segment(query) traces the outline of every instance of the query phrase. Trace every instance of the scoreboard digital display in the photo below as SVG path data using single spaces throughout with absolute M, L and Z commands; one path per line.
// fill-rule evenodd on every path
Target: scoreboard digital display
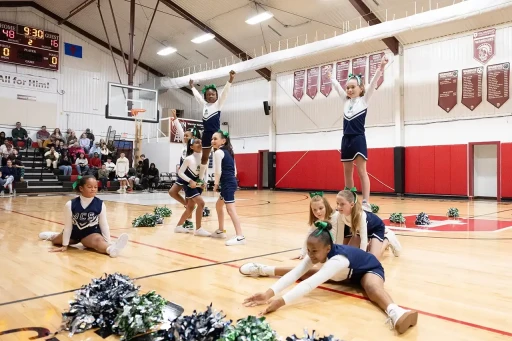
M 60 42 L 58 34 L 27 26 L 0 21 L 0 62 L 9 63 L 46 69 L 55 71 L 59 69 L 59 54 Z

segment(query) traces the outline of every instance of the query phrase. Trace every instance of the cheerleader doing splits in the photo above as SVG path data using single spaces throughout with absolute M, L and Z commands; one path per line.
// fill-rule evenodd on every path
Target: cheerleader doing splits
M 107 219 L 106 207 L 102 200 L 96 197 L 97 189 L 97 180 L 92 176 L 85 176 L 77 180 L 76 187 L 81 196 L 67 202 L 64 211 L 64 229 L 62 233 L 52 232 L 43 232 L 39 234 L 39 238 L 43 240 L 50 240 L 56 248 L 50 250 L 50 252 L 65 252 L 70 244 L 72 245 L 80 243 L 86 247 L 93 249 L 100 253 L 106 254 L 112 257 L 117 257 L 123 248 L 127 245 L 128 239 L 128 234 L 122 234 L 115 243 L 111 243 L 109 225 Z
M 244 301 L 244 306 L 253 306 L 267 304 L 271 298 L 277 295 L 301 278 L 307 278 L 300 283 L 280 298 L 272 301 L 261 314 L 271 313 L 284 306 L 293 302 L 307 294 L 320 285 L 330 280 L 338 282 L 348 280 L 362 286 L 370 300 L 380 307 L 388 316 L 389 323 L 401 334 L 417 323 L 418 312 L 404 309 L 395 304 L 390 296 L 384 289 L 384 270 L 381 264 L 374 255 L 350 246 L 334 244 L 330 232 L 332 226 L 327 222 L 316 222 L 318 229 L 311 233 L 308 239 L 308 255 L 291 271 L 277 267 L 265 266 L 265 276 L 283 276 L 265 292 L 253 295 Z M 246 272 L 247 264 L 240 268 L 241 274 L 251 274 Z M 316 263 L 326 263 L 319 269 L 312 269 Z

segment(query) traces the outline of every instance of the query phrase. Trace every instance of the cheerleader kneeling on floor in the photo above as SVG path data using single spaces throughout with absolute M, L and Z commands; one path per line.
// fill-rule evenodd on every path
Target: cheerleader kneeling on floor
M 110 230 L 107 218 L 106 207 L 102 200 L 96 197 L 97 189 L 97 181 L 94 176 L 84 176 L 77 180 L 74 185 L 80 196 L 67 202 L 64 209 L 64 229 L 62 233 L 54 232 L 43 232 L 39 234 L 39 239 L 51 241 L 53 245 L 57 247 L 50 250 L 50 252 L 63 252 L 67 250 L 68 246 L 80 243 L 87 248 L 93 249 L 100 253 L 106 254 L 113 258 L 118 256 L 122 249 L 127 245 L 128 239 L 128 234 L 122 234 L 115 243 L 111 243 L 110 237 Z

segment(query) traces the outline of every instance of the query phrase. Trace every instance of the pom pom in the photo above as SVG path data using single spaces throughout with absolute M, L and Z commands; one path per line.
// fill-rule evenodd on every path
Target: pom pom
M 155 215 L 151 214 L 145 214 L 138 217 L 132 221 L 132 226 L 135 227 L 152 227 L 156 226 L 157 223 L 160 216 Z
M 456 208 L 452 208 L 454 207 L 450 208 L 449 209 L 447 213 L 448 218 L 449 217 L 453 217 L 455 218 L 459 217 L 459 210 Z
M 416 225 L 428 225 L 430 224 L 430 220 L 428 215 L 426 213 L 422 212 L 416 216 L 415 226 Z
M 380 209 L 378 205 L 372 204 L 370 204 L 372 213 L 378 213 L 379 209 Z
M 265 317 L 258 318 L 253 316 L 248 316 L 248 317 L 238 320 L 236 326 L 230 325 L 222 336 L 218 341 L 237 341 L 241 340 L 262 341 L 278 341 L 276 333 L 265 320 Z
M 395 223 L 405 223 L 405 217 L 403 217 L 402 213 L 392 213 L 389 218 L 390 222 Z
M 118 315 L 112 328 L 115 334 L 121 335 L 121 340 L 129 340 L 135 336 L 135 335 L 148 332 L 149 330 L 163 321 L 163 311 L 167 301 L 153 291 L 151 291 L 143 295 L 135 297 L 130 303 L 124 306 L 122 312 Z
M 70 301 L 70 307 L 69 311 L 63 313 L 63 322 L 62 329 L 70 331 L 70 335 L 83 332 L 92 328 L 103 328 L 110 329 L 119 311 L 122 311 L 123 307 L 130 303 L 132 299 L 138 295 L 139 286 L 138 288 L 129 277 L 116 273 L 96 279 L 93 279 L 90 284 L 83 286 L 75 292 L 74 300 Z
M 157 215 L 159 215 L 161 217 L 171 217 L 172 213 L 171 209 L 170 209 L 166 207 L 156 207 L 154 210 L 154 214 Z
M 208 207 L 204 207 L 203 212 L 203 217 L 208 217 L 210 215 L 210 211 Z
M 311 335 L 305 330 L 304 332 L 305 336 L 301 338 L 297 337 L 295 334 L 286 338 L 286 341 L 340 341 L 342 340 L 336 338 L 332 335 L 321 337 L 317 337 L 314 330 Z

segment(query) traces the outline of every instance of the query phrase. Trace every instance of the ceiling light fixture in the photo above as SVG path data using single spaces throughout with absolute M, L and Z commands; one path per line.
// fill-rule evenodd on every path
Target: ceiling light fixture
M 211 33 L 207 33 L 203 35 L 202 35 L 191 40 L 194 43 L 198 44 L 211 40 L 215 38 L 215 35 Z
M 178 50 L 172 47 L 167 47 L 157 52 L 158 55 L 165 56 L 169 55 L 177 51 Z
M 273 14 L 267 11 L 266 11 L 250 18 L 251 19 L 246 20 L 246 23 L 252 25 L 254 25 L 269 19 L 273 17 Z

